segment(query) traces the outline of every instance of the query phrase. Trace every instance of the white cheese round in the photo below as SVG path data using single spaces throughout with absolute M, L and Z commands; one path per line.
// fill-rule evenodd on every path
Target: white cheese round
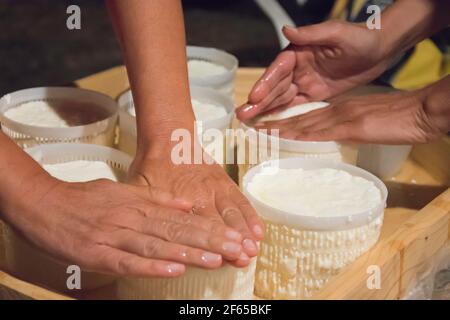
M 206 121 L 218 119 L 227 116 L 227 110 L 223 106 L 219 106 L 211 103 L 200 101 L 201 100 L 192 99 L 191 101 L 193 109 L 194 114 L 196 118 L 196 120 L 201 121 Z M 136 116 L 135 108 L 132 104 L 128 109 L 129 115 Z
M 10 119 L 23 124 L 42 127 L 64 128 L 73 126 L 84 125 L 105 119 L 107 116 L 106 112 L 90 103 L 84 103 L 60 99 L 53 99 L 51 100 L 38 100 L 23 103 L 7 110 L 4 115 Z
M 264 168 L 260 173 L 256 174 L 247 186 L 249 192 L 257 199 L 269 206 L 289 213 L 316 216 L 344 216 L 356 214 L 376 207 L 382 200 L 380 191 L 373 182 L 357 176 L 353 176 L 346 171 L 328 168 L 310 170 L 298 169 L 277 169 L 275 174 L 270 172 L 272 168 Z
M 118 181 L 116 174 L 110 166 L 104 162 L 100 161 L 91 161 L 79 160 L 77 161 L 72 161 L 63 163 L 43 165 L 43 168 L 52 176 L 60 180 L 68 182 L 84 182 L 91 181 L 99 179 L 108 179 L 114 181 Z
M 190 59 L 188 62 L 188 72 L 190 77 L 203 77 L 219 75 L 223 74 L 228 72 L 227 68 L 226 68 L 222 65 L 221 65 L 207 61 L 194 59 Z
M 307 103 L 294 106 L 286 109 L 282 111 L 264 115 L 257 119 L 258 122 L 271 121 L 281 120 L 291 118 L 300 115 L 305 114 L 311 111 L 321 109 L 329 106 L 329 103 L 325 102 L 310 102 L 312 103 Z

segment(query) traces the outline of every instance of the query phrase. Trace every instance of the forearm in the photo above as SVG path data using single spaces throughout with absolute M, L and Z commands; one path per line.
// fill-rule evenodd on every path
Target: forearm
M 157 149 L 167 149 L 172 131 L 178 128 L 185 128 L 193 132 L 194 124 L 194 116 L 191 105 L 189 91 L 186 60 L 185 33 L 182 9 L 180 0 L 154 0 L 150 1 L 132 0 L 123 1 L 117 0 L 109 0 L 107 3 L 117 32 L 119 36 L 134 98 L 136 108 L 138 135 L 138 150 Z
M 385 57 L 393 57 L 407 50 L 426 38 L 449 25 L 450 21 L 450 1 L 446 0 L 398 0 L 383 11 L 381 18 L 381 32 L 383 40 L 382 44 Z
M 39 192 L 45 192 L 50 186 L 53 179 L 30 157 L 2 132 L 0 130 L 0 216 L 2 219 L 9 220 L 9 213 L 14 211 L 14 208 L 20 207 L 24 201 L 33 201 L 39 198 Z

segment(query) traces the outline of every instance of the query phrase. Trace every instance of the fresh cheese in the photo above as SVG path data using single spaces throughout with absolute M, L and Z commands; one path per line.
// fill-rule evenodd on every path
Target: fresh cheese
M 189 77 L 199 78 L 203 77 L 214 76 L 220 75 L 228 72 L 228 69 L 222 65 L 207 61 L 203 60 L 193 59 L 188 60 L 188 69 Z
M 374 208 L 381 202 L 381 193 L 373 182 L 360 177 L 354 176 L 345 171 L 328 168 L 310 170 L 300 169 L 277 169 L 276 174 L 270 173 L 271 168 L 263 168 L 261 172 L 255 176 L 247 186 L 248 191 L 257 199 L 269 206 L 289 213 L 314 216 L 347 216 Z
M 100 179 L 108 179 L 114 181 L 118 181 L 117 174 L 109 165 L 104 162 L 100 161 L 91 161 L 80 160 L 76 161 L 73 161 L 61 163 L 43 165 L 43 168 L 52 176 L 60 180 L 68 182 L 85 182 Z
M 64 128 L 74 126 L 84 125 L 105 119 L 108 116 L 106 111 L 93 104 L 59 99 L 54 99 L 50 100 L 39 100 L 26 102 L 7 110 L 4 114 L 7 118 L 23 124 L 42 127 Z
M 337 162 L 342 162 L 352 164 L 356 164 L 358 149 L 356 145 L 348 143 L 322 142 L 311 142 L 283 139 L 285 141 L 279 141 L 278 158 L 280 159 L 296 157 L 325 159 Z M 239 184 L 242 185 L 242 180 L 247 171 L 253 166 L 269 159 L 268 157 L 264 158 L 263 155 L 272 155 L 273 153 L 268 150 L 260 150 L 272 144 L 261 145 L 254 139 L 246 139 L 237 140 L 241 147 L 246 151 L 245 163 L 239 163 Z M 302 104 L 291 107 L 278 112 L 263 115 L 257 118 L 251 123 L 247 124 L 251 127 L 254 123 L 287 119 L 316 110 L 328 107 L 329 103 L 321 101 Z M 257 163 L 250 163 L 248 154 L 250 149 L 257 150 L 259 158 Z M 248 131 L 252 129 L 244 126 Z M 330 147 L 331 143 L 335 146 Z
M 325 102 L 312 102 L 308 103 L 302 104 L 287 108 L 282 111 L 268 114 L 262 116 L 257 119 L 258 122 L 281 120 L 291 118 L 300 115 L 305 114 L 312 111 L 324 108 L 329 106 L 329 103 Z
M 196 120 L 201 121 L 206 121 L 213 120 L 227 116 L 227 111 L 224 107 L 213 104 L 214 103 L 205 102 L 195 99 L 191 99 L 193 110 Z M 135 117 L 136 113 L 135 109 L 132 104 L 128 109 L 129 114 Z
M 228 264 L 226 264 L 219 269 L 209 270 L 193 267 L 188 267 L 184 275 L 178 278 L 163 279 L 161 278 L 147 278 L 143 279 L 135 278 L 122 278 L 118 280 L 118 286 L 117 295 L 119 299 L 130 300 L 195 300 L 248 300 L 253 299 L 256 259 L 253 259 L 249 266 L 242 268 L 236 268 Z
M 277 215 L 281 210 L 286 215 L 285 224 L 271 219 L 270 216 L 262 214 L 266 227 L 266 235 L 260 244 L 260 251 L 256 270 L 255 295 L 268 299 L 298 299 L 307 298 L 324 286 L 330 278 L 374 245 L 379 238 L 383 216 L 375 214 L 383 200 L 381 192 L 372 181 L 351 174 L 343 170 L 324 168 L 307 170 L 303 169 L 280 169 L 266 168 L 261 169 L 248 183 L 246 189 L 251 196 L 265 205 Z M 295 222 L 297 215 L 307 219 L 346 217 L 351 221 L 351 216 L 365 212 L 374 219 L 368 219 L 366 224 L 341 230 L 312 230 L 299 227 Z

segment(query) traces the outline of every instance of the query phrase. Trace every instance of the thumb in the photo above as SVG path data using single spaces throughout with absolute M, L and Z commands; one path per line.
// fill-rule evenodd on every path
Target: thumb
M 332 44 L 334 40 L 335 28 L 333 27 L 334 23 L 330 22 L 326 22 L 318 24 L 297 28 L 289 26 L 284 26 L 282 31 L 286 38 L 292 43 L 296 45 L 327 45 Z

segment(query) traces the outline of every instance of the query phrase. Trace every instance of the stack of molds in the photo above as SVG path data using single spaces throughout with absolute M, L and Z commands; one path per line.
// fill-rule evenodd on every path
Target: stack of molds
M 238 155 L 244 155 L 244 158 L 238 159 L 239 169 L 239 183 L 242 187 L 242 179 L 245 174 L 251 167 L 264 161 L 277 158 L 281 159 L 294 157 L 315 158 L 325 159 L 352 164 L 356 164 L 358 149 L 356 145 L 348 143 L 340 143 L 333 141 L 319 142 L 303 141 L 280 138 L 270 134 L 273 132 L 268 132 L 256 131 L 252 126 L 255 122 L 273 121 L 286 119 L 310 112 L 318 109 L 325 108 L 330 105 L 326 102 L 313 102 L 295 106 L 280 112 L 262 116 L 247 124 L 241 123 L 241 129 L 244 131 L 242 137 L 238 139 Z
M 84 182 L 102 178 L 117 181 L 123 181 L 133 158 L 122 152 L 106 147 L 89 144 L 48 144 L 26 149 L 26 152 L 38 162 L 54 177 L 67 182 Z M 68 275 L 67 270 L 69 264 L 58 261 L 45 252 L 35 246 L 13 228 L 5 224 L 4 237 L 5 242 L 6 266 L 8 271 L 25 280 L 62 292 L 68 291 L 67 284 Z M 110 283 L 115 280 L 112 276 L 88 272 L 81 272 L 81 290 L 88 290 L 100 287 Z
M 266 225 L 266 236 L 261 242 L 256 271 L 255 294 L 260 297 L 268 299 L 301 299 L 309 297 L 324 286 L 330 278 L 373 246 L 377 241 L 380 235 L 387 195 L 386 187 L 378 178 L 363 170 L 351 165 L 318 159 L 292 158 L 265 162 L 251 169 L 244 178 L 244 192 L 254 207 L 264 220 Z
M 41 144 L 54 143 L 89 143 L 112 147 L 114 142 L 116 125 L 118 113 L 118 106 L 114 100 L 102 94 L 93 91 L 77 88 L 55 87 L 41 87 L 17 91 L 3 96 L 0 100 L 0 121 L 2 131 L 18 143 L 22 148 L 26 148 Z

